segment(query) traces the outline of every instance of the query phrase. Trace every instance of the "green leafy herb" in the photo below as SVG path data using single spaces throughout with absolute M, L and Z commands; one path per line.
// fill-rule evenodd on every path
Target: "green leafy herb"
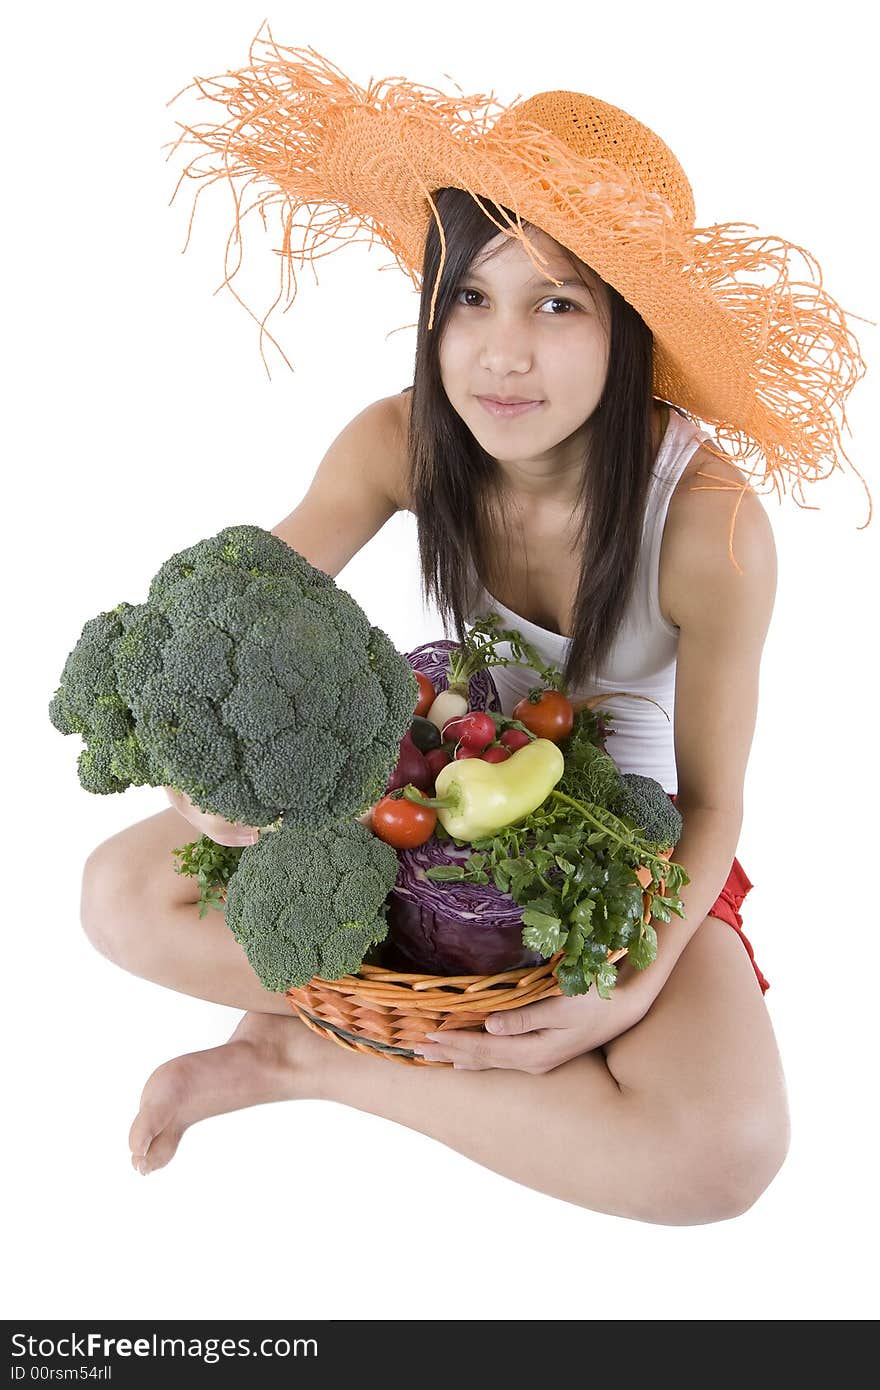
M 448 685 L 466 690 L 472 675 L 491 666 L 524 664 L 534 669 L 546 687 L 563 691 L 563 678 L 559 669 L 544 662 L 536 649 L 526 642 L 517 630 L 502 628 L 500 615 L 495 612 L 477 616 L 469 631 L 465 643 L 452 650 L 449 657 Z M 512 653 L 510 657 L 500 655 L 496 649 L 499 643 L 509 643 Z
M 471 842 L 474 852 L 464 865 L 438 866 L 426 871 L 426 878 L 442 881 L 463 880 L 484 884 L 491 881 L 523 908 L 523 945 L 547 958 L 564 951 L 556 972 L 563 995 L 584 994 L 594 982 L 600 996 L 608 999 L 616 981 L 617 967 L 608 961 L 608 953 L 625 948 L 634 967 L 643 970 L 656 958 L 657 936 L 652 924 L 643 920 L 643 891 L 653 893 L 652 915 L 663 921 L 686 915 L 678 891 L 691 880 L 682 866 L 662 858 L 654 845 L 635 828 L 599 804 L 583 802 L 555 789 L 541 806 L 515 824 L 502 827 L 494 836 Z M 651 873 L 650 883 L 645 891 L 635 872 L 645 866 Z
M 211 907 L 222 910 L 224 906 L 224 890 L 237 869 L 244 847 L 223 846 L 205 835 L 196 840 L 172 851 L 180 862 L 174 866 L 177 874 L 196 877 L 200 885 L 199 906 L 199 919 L 203 918 Z

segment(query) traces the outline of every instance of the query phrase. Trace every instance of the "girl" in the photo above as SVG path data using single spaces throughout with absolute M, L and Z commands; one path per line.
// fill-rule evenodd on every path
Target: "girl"
M 288 49 L 281 69 L 299 104 L 279 99 L 280 50 L 272 46 L 272 82 L 252 108 L 266 124 L 232 152 L 276 179 L 289 203 L 330 202 L 371 225 L 433 292 L 421 295 L 413 388 L 369 405 L 335 439 L 302 502 L 274 532 L 333 577 L 400 508 L 416 514 L 423 589 L 463 638 L 467 619 L 494 609 L 564 671 L 573 697 L 625 690 L 656 701 L 609 699 L 616 734 L 608 745 L 622 771 L 648 773 L 676 796 L 684 827 L 674 858 L 686 867 L 685 920 L 658 925 L 658 959 L 643 973 L 621 964 L 611 1000 L 588 995 L 551 998 L 495 1018 L 483 1032 L 449 1031 L 419 1050 L 453 1067 L 406 1067 L 346 1050 L 306 1029 L 282 996 L 264 990 L 219 914 L 197 918 L 198 884 L 174 873 L 172 850 L 196 829 L 225 844 L 248 844 L 256 832 L 204 814 L 170 788 L 172 806 L 99 844 L 85 865 L 81 920 L 94 945 L 122 967 L 171 988 L 247 1011 L 227 1044 L 166 1062 L 148 1079 L 129 1135 L 133 1165 L 144 1174 L 166 1165 L 192 1122 L 243 1106 L 303 1097 L 333 1099 L 419 1130 L 518 1182 L 587 1208 L 649 1222 L 686 1225 L 727 1219 L 749 1209 L 780 1169 L 790 1141 L 785 1081 L 757 967 L 737 910 L 750 885 L 735 855 L 742 822 L 744 778 L 756 719 L 759 668 L 776 592 L 776 556 L 769 518 L 744 474 L 690 417 L 711 419 L 732 438 L 773 458 L 776 472 L 829 447 L 818 368 L 783 352 L 760 359 L 748 329 L 768 320 L 771 291 L 736 284 L 726 300 L 707 242 L 697 262 L 690 186 L 668 146 L 628 114 L 579 93 L 544 93 L 463 144 L 445 103 L 399 82 L 388 104 Z M 793 383 L 816 395 L 807 426 L 757 387 L 772 374 Z M 493 671 L 507 713 L 534 679 L 521 667 Z M 220 134 L 200 125 L 196 139 L 224 147 L 246 139 L 240 120 Z M 223 79 L 221 94 L 255 89 L 255 64 Z M 814 329 L 827 332 L 827 295 L 817 288 Z M 291 160 L 295 139 L 326 142 Z M 270 170 L 269 136 L 285 156 Z M 731 239 L 714 246 L 730 262 Z M 777 297 L 771 314 L 793 312 Z

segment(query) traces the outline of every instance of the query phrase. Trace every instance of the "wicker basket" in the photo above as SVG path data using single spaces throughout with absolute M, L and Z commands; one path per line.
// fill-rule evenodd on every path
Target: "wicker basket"
M 414 1055 L 412 1048 L 430 1032 L 465 1028 L 480 1029 L 490 1013 L 523 1006 L 562 993 L 555 972 L 563 951 L 542 964 L 491 975 L 447 976 L 407 973 L 364 964 L 357 973 L 331 982 L 315 976 L 307 985 L 288 990 L 285 996 L 296 1015 L 313 1031 L 350 1050 L 376 1055 L 415 1066 L 451 1066 L 449 1062 L 435 1062 Z M 648 921 L 653 895 L 643 891 L 644 920 Z M 650 871 L 643 868 L 636 871 L 644 889 L 650 881 Z M 626 949 L 609 952 L 608 961 L 615 962 L 626 955 Z

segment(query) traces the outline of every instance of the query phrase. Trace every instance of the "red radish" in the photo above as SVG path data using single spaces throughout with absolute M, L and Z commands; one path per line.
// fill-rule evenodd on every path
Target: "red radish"
M 430 750 L 423 755 L 434 779 L 444 765 L 445 767 L 452 759 L 449 752 L 444 748 L 441 747 Z
M 439 692 L 425 716 L 441 730 L 449 719 L 466 713 L 468 708 L 467 692 L 451 687 Z
M 400 741 L 398 763 L 385 789 L 387 793 L 410 782 L 426 793 L 431 793 L 433 786 L 433 776 L 424 755 L 413 743 L 408 731 Z
M 512 756 L 512 750 L 503 746 L 500 744 L 494 744 L 485 749 L 481 755 L 482 759 L 490 763 L 500 763 L 505 761 Z
M 527 733 L 519 729 L 510 728 L 504 731 L 500 736 L 500 742 L 514 752 L 531 741 Z
M 462 740 L 456 746 L 454 757 L 456 760 L 470 758 L 480 758 L 483 750 L 467 746 Z
M 481 750 L 488 746 L 496 737 L 496 729 L 495 722 L 489 714 L 481 711 L 471 711 L 459 717 L 449 720 L 442 728 L 443 739 L 457 739 L 471 748 Z

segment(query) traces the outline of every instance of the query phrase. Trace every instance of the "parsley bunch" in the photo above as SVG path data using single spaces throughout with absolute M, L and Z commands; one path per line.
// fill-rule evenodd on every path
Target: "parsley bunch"
M 662 858 L 653 844 L 608 809 L 553 790 L 543 805 L 515 824 L 503 827 L 492 836 L 470 842 L 474 851 L 464 865 L 436 866 L 426 871 L 427 878 L 439 881 L 465 880 L 479 884 L 493 883 L 523 908 L 523 945 L 547 958 L 562 952 L 556 972 L 563 995 L 585 994 L 594 982 L 600 997 L 608 999 L 617 977 L 616 965 L 608 962 L 608 953 L 625 948 L 635 969 L 644 969 L 656 959 L 657 934 L 650 920 L 645 921 L 643 892 L 652 893 L 651 914 L 659 920 L 669 922 L 672 914 L 686 915 L 677 891 L 691 880 L 682 866 Z M 652 879 L 645 890 L 636 875 L 636 868 L 648 867 Z M 439 824 L 435 831 L 439 838 L 453 838 Z
M 244 847 L 225 846 L 202 834 L 197 840 L 171 851 L 180 861 L 175 866 L 175 872 L 181 875 L 194 877 L 198 880 L 200 891 L 198 902 L 200 920 L 211 908 L 223 909 L 226 887 L 237 869 Z

